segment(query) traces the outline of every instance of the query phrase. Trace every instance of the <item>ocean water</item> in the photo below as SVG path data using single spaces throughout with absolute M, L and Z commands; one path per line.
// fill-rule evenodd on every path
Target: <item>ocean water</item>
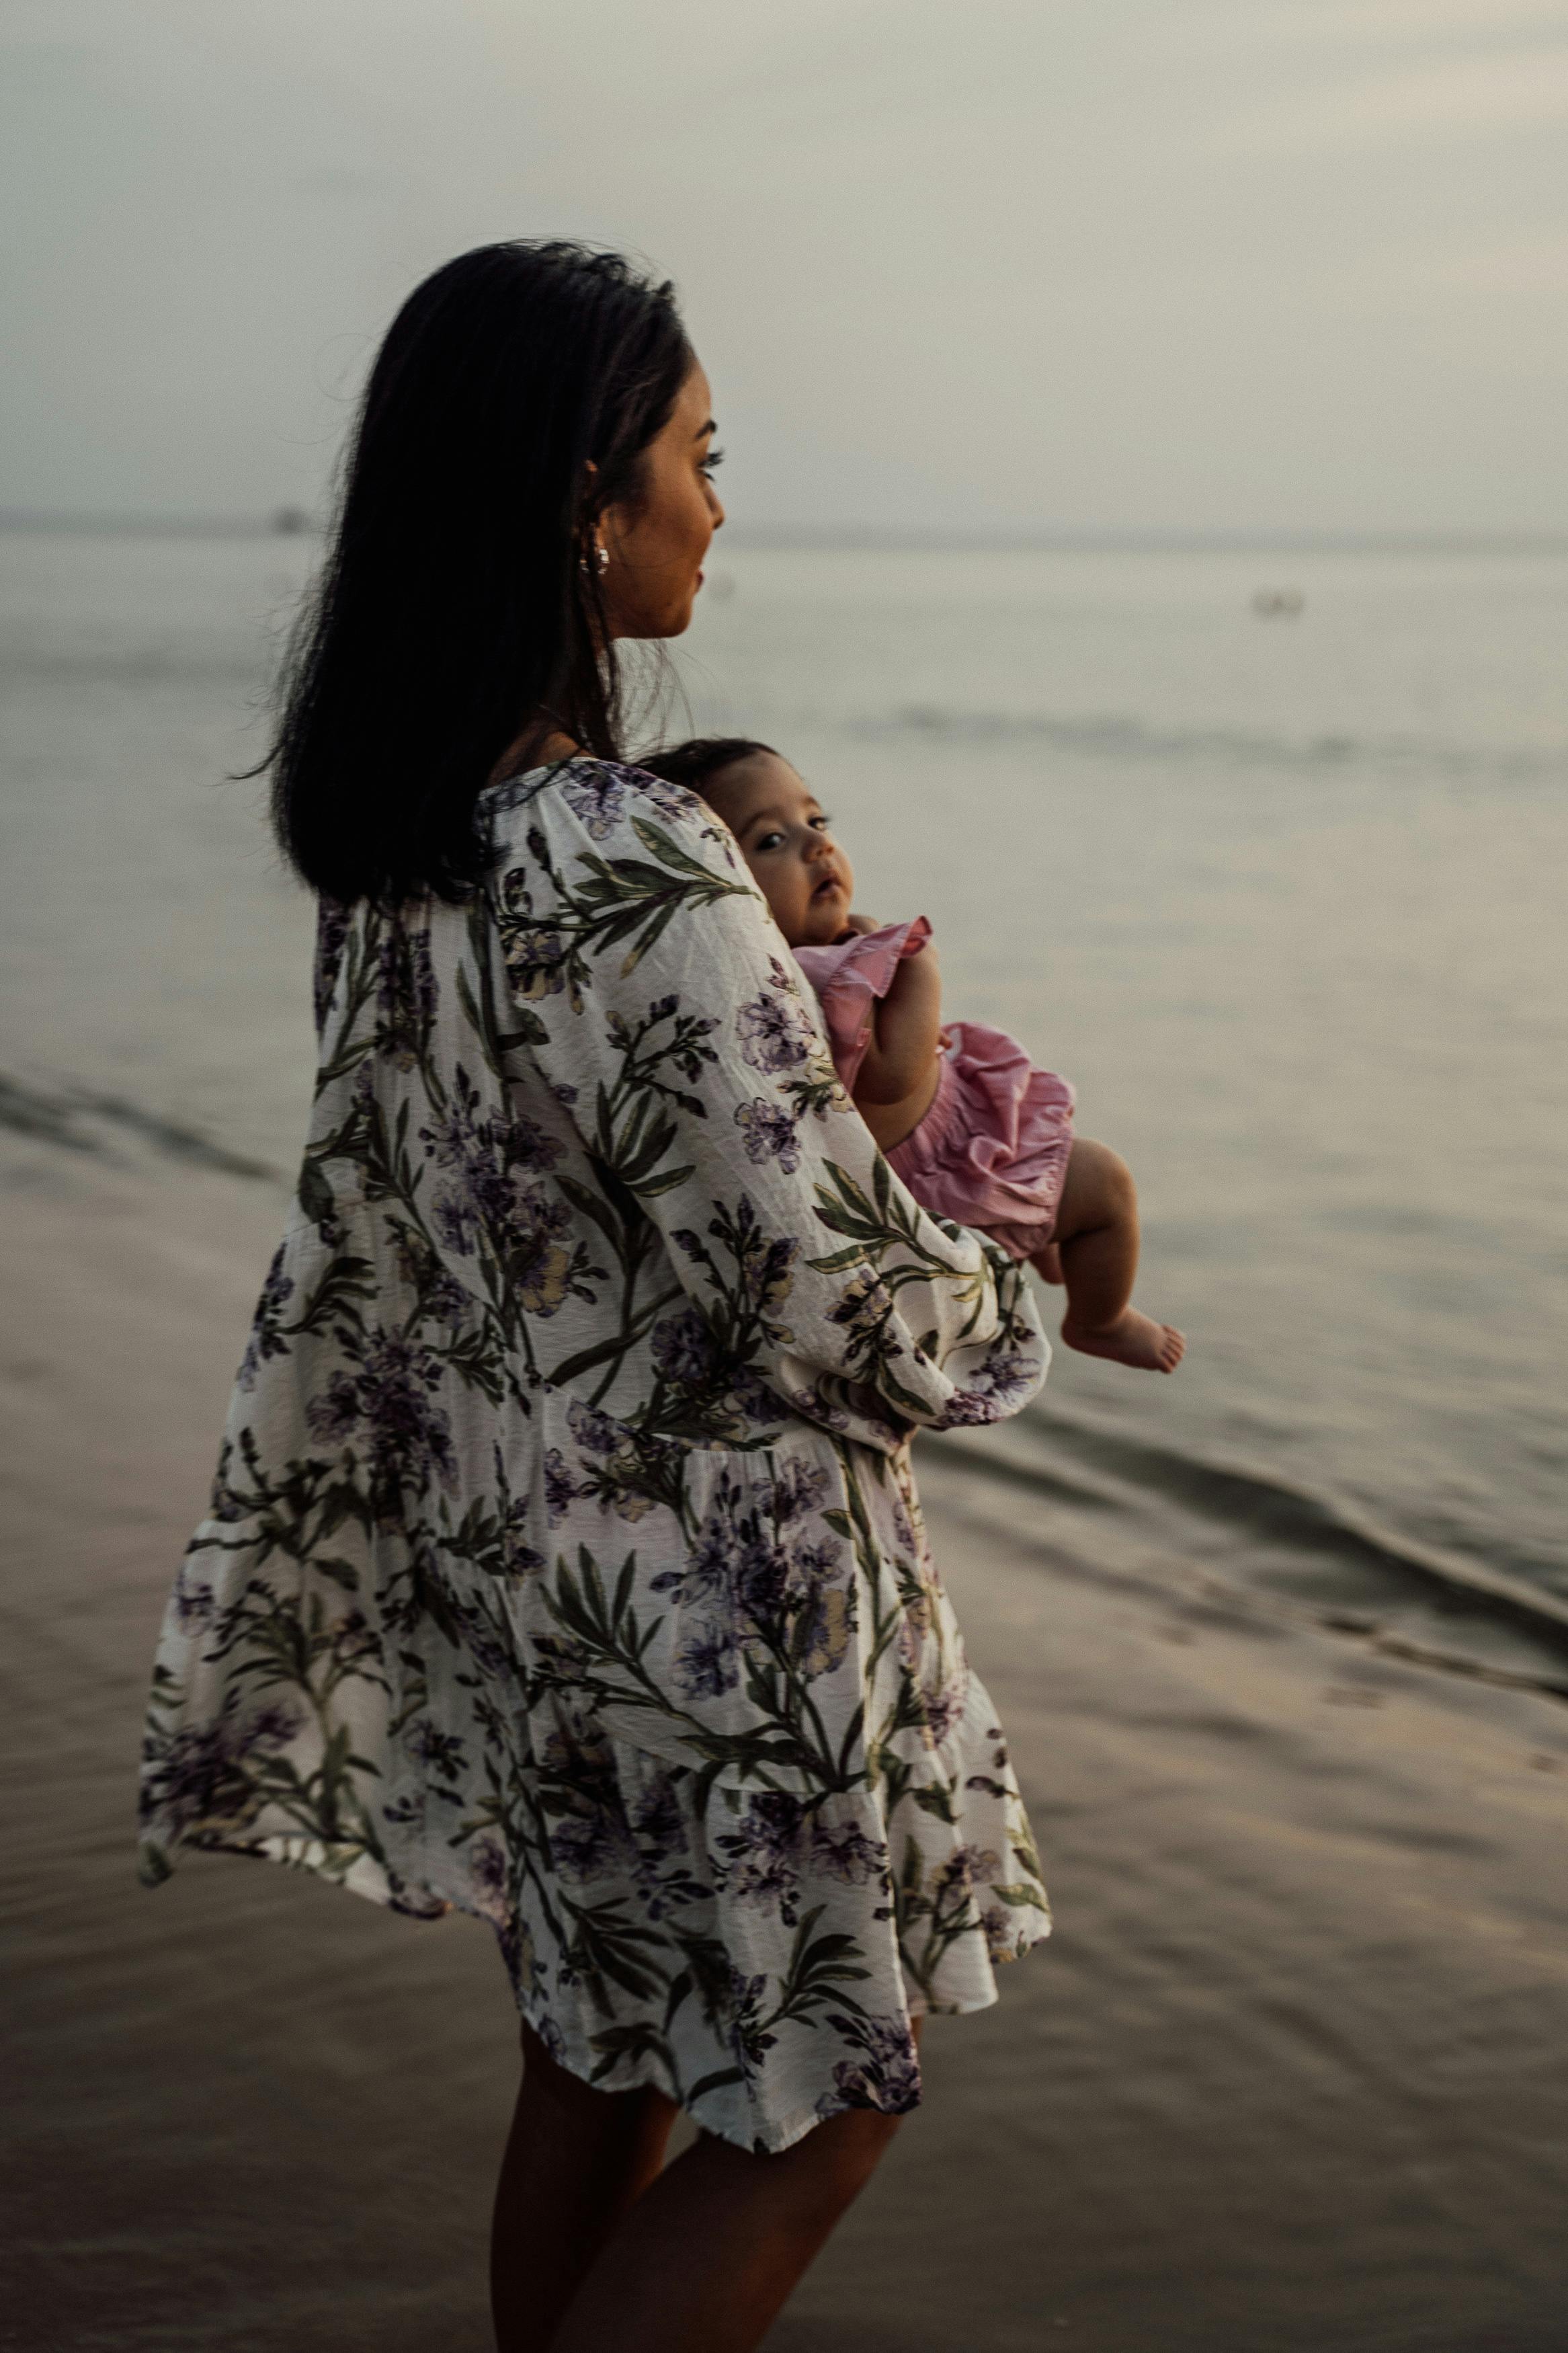
M 1008 1440 L 1021 1506 L 1085 1556 L 1183 1562 L 1495 1672 L 1568 1678 L 1568 1288 L 1562 1179 L 1568 1137 L 1568 992 L 1560 895 L 1568 848 L 1568 560 L 1541 555 L 763 552 L 721 546 L 697 621 L 672 667 L 690 724 L 761 733 L 798 763 L 834 814 L 873 914 L 929 914 L 940 938 L 948 1009 L 1005 1026 L 1079 1087 L 1080 1127 L 1121 1149 L 1139 1176 L 1146 1227 L 1142 1303 L 1187 1331 L 1188 1361 L 1167 1381 L 1058 1353 L 1044 1404 Z M 283 539 L 47 536 L 0 534 L 0 1114 L 61 1143 L 135 1128 L 162 1151 L 217 1157 L 243 1183 L 298 1155 L 310 1077 L 309 908 L 276 864 L 257 785 L 224 781 L 262 751 L 267 681 L 314 544 Z

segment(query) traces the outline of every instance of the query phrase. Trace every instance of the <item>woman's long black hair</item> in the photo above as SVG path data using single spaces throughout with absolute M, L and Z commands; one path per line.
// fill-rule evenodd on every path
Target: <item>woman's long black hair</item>
M 284 854 L 307 883 L 335 899 L 392 904 L 428 892 L 457 901 L 469 893 L 484 867 L 473 807 L 500 758 L 540 710 L 593 754 L 618 756 L 619 683 L 591 550 L 596 519 L 605 506 L 637 497 L 642 454 L 667 420 L 693 360 L 669 284 L 655 284 L 621 257 L 563 242 L 518 242 L 480 247 L 437 269 L 404 303 L 375 359 L 346 464 L 333 537 L 316 587 L 294 633 L 280 688 L 280 718 L 269 754 L 275 825 Z

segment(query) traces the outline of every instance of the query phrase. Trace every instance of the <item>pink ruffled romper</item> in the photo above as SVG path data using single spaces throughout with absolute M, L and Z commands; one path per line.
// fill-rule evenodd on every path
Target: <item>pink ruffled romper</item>
M 1016 1039 L 982 1023 L 949 1022 L 936 1096 L 917 1129 L 887 1155 L 889 1165 L 925 1209 L 985 1232 L 1018 1260 L 1030 1259 L 1051 1240 L 1073 1137 L 1074 1091 L 1068 1080 L 1033 1065 Z M 872 1002 L 886 996 L 900 961 L 921 952 L 931 934 L 926 918 L 917 918 L 826 947 L 799 947 L 795 953 L 819 1001 L 836 1068 L 845 1089 L 851 1089 L 870 1039 Z

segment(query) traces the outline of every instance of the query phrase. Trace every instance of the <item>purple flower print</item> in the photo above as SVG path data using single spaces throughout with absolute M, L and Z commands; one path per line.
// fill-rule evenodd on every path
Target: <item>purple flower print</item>
M 875 2109 L 887 2114 L 905 2114 L 919 2105 L 921 2088 L 918 2060 L 910 2029 L 903 2020 L 834 2015 L 828 2022 L 862 2053 L 861 2059 L 840 2062 L 835 2069 L 836 2092 L 824 2094 L 817 2104 L 818 2116 L 827 2116 L 845 2107 Z
M 719 1858 L 716 1880 L 736 1901 L 776 1910 L 784 1926 L 796 1926 L 804 1810 L 800 1800 L 783 1792 L 766 1792 L 752 1797 L 733 1831 L 720 1834 L 715 1842 Z
M 755 1523 L 751 1525 L 734 1559 L 733 1573 L 736 1598 L 744 1618 L 753 1626 L 767 1626 L 777 1622 L 784 1612 L 790 1578 L 790 1558 L 782 1544 Z
M 966 1388 L 949 1400 L 936 1427 L 958 1427 L 989 1423 L 1005 1418 L 1015 1409 L 1015 1400 L 1027 1395 L 1035 1381 L 1035 1369 L 1030 1359 L 1016 1352 L 995 1356 L 971 1374 Z
M 830 1321 L 866 1339 L 874 1338 L 894 1310 L 891 1297 L 879 1277 L 868 1271 L 847 1284 L 829 1314 Z M 902 1353 L 893 1345 L 889 1353 Z
M 965 1680 L 960 1679 L 935 1692 L 923 1694 L 925 1718 L 924 1732 L 931 1746 L 938 1746 L 946 1741 L 963 1715 L 967 1695 Z
M 571 1229 L 571 1212 L 566 1204 L 513 1176 L 505 1183 L 500 1200 L 468 1186 L 441 1187 L 432 1200 L 432 1221 L 445 1246 L 458 1256 L 473 1255 L 482 1236 L 493 1255 L 501 1261 L 509 1284 L 527 1313 L 545 1317 L 557 1312 L 567 1295 L 572 1261 L 561 1240 Z
M 558 925 L 534 917 L 527 869 L 513 868 L 502 879 L 500 888 L 501 948 L 510 985 L 520 997 L 536 1000 L 560 993 L 566 984 L 566 937 Z
M 423 1310 L 434 1322 L 455 1327 L 466 1323 L 473 1305 L 470 1295 L 455 1277 L 443 1268 L 433 1275 L 423 1294 Z
M 212 1585 L 194 1574 L 191 1562 L 187 1559 L 177 1573 L 172 1598 L 175 1616 L 182 1630 L 192 1630 L 210 1623 L 216 1614 L 216 1603 Z
M 742 1008 L 736 1018 L 736 1031 L 743 1058 L 752 1068 L 771 1075 L 795 1069 L 805 1061 L 813 1040 L 809 1024 L 798 1004 L 773 993 L 765 993 Z
M 994 1358 L 970 1385 L 999 1404 L 1011 1405 L 1028 1393 L 1035 1377 L 1035 1368 L 1032 1360 L 1018 1351 L 1007 1356 Z
M 235 1525 L 246 1519 L 254 1508 L 254 1501 L 237 1491 L 230 1480 L 235 1451 L 231 1442 L 226 1440 L 221 1446 L 209 1506 L 209 1516 L 223 1525 Z
M 776 2046 L 779 2037 L 763 2027 L 763 2015 L 769 1980 L 765 1974 L 748 1975 L 736 1968 L 732 1962 L 728 1965 L 728 2037 L 732 2055 L 749 2083 L 754 2083 L 762 2075 L 767 2053 Z
M 627 795 L 627 785 L 621 774 L 606 765 L 597 764 L 570 771 L 563 788 L 563 798 L 583 821 L 591 838 L 603 841 L 621 820 Z
M 993 1962 L 1010 1960 L 1027 1947 L 1021 1940 L 1022 1933 L 1016 1917 L 1005 1905 L 991 1905 L 982 1913 L 980 1925 L 985 1939 L 988 1957 Z
M 516 1168 L 542 1174 L 557 1166 L 565 1147 L 524 1113 L 493 1111 L 485 1114 L 481 1096 L 459 1065 L 449 1106 L 418 1132 L 440 1168 L 460 1172 L 479 1200 L 493 1199 L 496 1208 L 505 1208 L 509 1172 Z
M 678 1469 L 679 1450 L 668 1441 L 637 1431 L 574 1398 L 568 1407 L 568 1425 L 586 1464 L 585 1475 L 575 1490 L 580 1496 L 607 1500 L 621 1519 L 638 1522 L 655 1508 Z
M 530 2017 L 529 2023 L 552 2059 L 564 2069 L 569 2066 L 569 2054 L 563 2031 L 554 2018 L 546 2010 L 542 2010 Z
M 829 1473 L 822 1465 L 806 1463 L 796 1459 L 785 1461 L 773 1482 L 771 1499 L 773 1515 L 782 1526 L 819 1511 L 825 1504 L 830 1486 Z
M 531 1501 L 525 1496 L 512 1500 L 502 1516 L 500 1532 L 501 1572 L 509 1578 L 518 1579 L 538 1575 L 546 1566 L 543 1556 L 527 1541 L 527 1533 L 533 1525 Z
M 166 1837 L 177 1839 L 200 1823 L 216 1821 L 231 1827 L 253 1816 L 261 1799 L 255 1785 L 255 1766 L 289 1744 L 301 1725 L 301 1713 L 276 1700 L 242 1721 L 237 1713 L 181 1730 L 165 1745 L 150 1752 L 142 1791 L 142 1815 Z
M 466 1323 L 474 1309 L 474 1300 L 422 1236 L 400 1223 L 393 1229 L 392 1248 L 400 1280 L 419 1297 L 419 1313 L 433 1322 L 457 1327 Z
M 564 965 L 566 952 L 564 935 L 558 928 L 546 924 L 523 927 L 509 935 L 504 955 L 509 976 L 518 995 L 534 1000 L 561 992 L 565 984 Z
M 819 1822 L 813 1835 L 812 1849 L 814 1862 L 836 1879 L 850 1884 L 861 1884 L 887 1875 L 889 1862 L 887 1848 L 879 1841 L 870 1840 L 858 1825 L 851 1821 L 836 1830 Z
M 941 1645 L 929 1644 L 931 1619 L 930 1604 L 922 1595 L 907 1606 L 898 1637 L 898 1654 L 908 1682 L 912 1704 L 919 1708 L 918 1723 L 924 1746 L 939 1748 L 963 1718 L 968 1700 L 969 1680 L 967 1666 L 960 1656 L 956 1671 L 944 1683 L 934 1679 L 945 1672 L 946 1663 Z
M 279 1245 L 270 1264 L 256 1310 L 251 1331 L 237 1377 L 239 1389 L 248 1392 L 254 1388 L 262 1362 L 289 1354 L 288 1343 L 281 1331 L 283 1311 L 295 1288 L 292 1279 L 283 1273 L 284 1245 Z
M 795 1635 L 802 1671 L 811 1678 L 830 1672 L 843 1662 L 857 1620 L 854 1591 L 835 1586 L 815 1594 L 797 1611 Z
M 973 1885 L 976 1880 L 984 1884 L 994 1881 L 1001 1868 L 1000 1857 L 991 1849 L 962 1844 L 954 1849 L 938 1871 L 931 1886 L 933 1909 L 938 1917 L 950 1921 L 973 1906 Z
M 321 1033 L 328 1014 L 352 921 L 351 911 L 340 902 L 324 895 L 319 901 L 313 976 L 313 1006 L 317 1032 Z
M 307 1417 L 312 1433 L 328 1444 L 340 1445 L 357 1430 L 364 1418 L 364 1406 L 358 1381 L 340 1369 L 331 1374 L 326 1389 L 308 1403 Z
M 546 1451 L 543 1460 L 543 1482 L 548 1521 L 552 1528 L 559 1525 L 577 1493 L 561 1450 L 552 1446 Z
M 353 1346 L 358 1368 L 334 1371 L 326 1387 L 307 1407 L 307 1419 L 315 1436 L 332 1445 L 361 1438 L 368 1440 L 372 1487 L 380 1514 L 396 1514 L 398 1496 L 405 1487 L 424 1493 L 434 1481 L 450 1493 L 456 1483 L 456 1458 L 447 1415 L 430 1397 L 442 1382 L 442 1365 L 429 1351 L 403 1334 L 374 1328 Z
M 474 1253 L 479 1222 L 471 1201 L 457 1189 L 444 1189 L 434 1194 L 431 1205 L 431 1219 L 439 1239 L 446 1249 L 456 1255 L 467 1257 Z
M 494 1925 L 508 1924 L 513 1915 L 509 1885 L 509 1868 L 506 1850 L 498 1838 L 486 1833 L 474 1841 L 469 1850 L 471 1883 L 481 1915 Z
M 771 975 L 762 993 L 741 1008 L 736 1018 L 736 1034 L 745 1061 L 769 1076 L 796 1070 L 819 1051 L 820 1039 L 795 981 L 777 958 L 770 958 Z
M 799 1166 L 800 1145 L 795 1123 L 787 1113 L 760 1098 L 737 1106 L 734 1114 L 736 1124 L 741 1127 L 747 1156 L 754 1163 L 759 1164 L 776 1157 L 784 1172 L 792 1173 Z
M 717 1363 L 717 1349 L 711 1332 L 698 1311 L 689 1307 L 656 1324 L 650 1335 L 649 1349 L 654 1363 L 667 1378 L 682 1385 L 697 1386 L 710 1377 Z
M 708 1622 L 685 1641 L 676 1658 L 675 1668 L 679 1689 L 689 1698 L 716 1698 L 735 1688 L 739 1681 L 740 1660 L 732 1631 L 715 1620 Z
M 685 1823 L 675 1790 L 668 1775 L 658 1769 L 651 1772 L 645 1787 L 629 1810 L 630 1824 L 646 1865 L 657 1865 L 686 1852 L 688 1844 Z
M 836 1538 L 825 1538 L 814 1543 L 805 1543 L 796 1538 L 792 1546 L 792 1564 L 796 1582 L 810 1591 L 837 1573 L 843 1556 L 843 1546 Z
M 572 1810 L 554 1820 L 548 1828 L 549 1853 L 561 1872 L 582 1882 L 623 1870 L 636 1871 L 637 1860 L 628 1824 L 617 1806 L 605 1805 L 584 1792 Z
M 567 1408 L 568 1425 L 578 1446 L 585 1453 L 602 1458 L 611 1457 L 620 1450 L 626 1437 L 625 1430 L 610 1417 L 574 1398 Z
M 570 1226 L 570 1209 L 526 1179 L 552 1169 L 563 1155 L 563 1145 L 527 1116 L 483 1113 L 480 1095 L 459 1068 L 448 1109 L 418 1131 L 429 1155 L 447 1179 L 432 1197 L 431 1219 L 445 1247 L 456 1255 L 471 1256 L 481 1240 L 507 1264 L 508 1274 L 531 1313 L 552 1314 L 565 1296 L 568 1260 L 559 1242 Z
M 404 1738 L 410 1754 L 431 1771 L 447 1781 L 457 1781 L 466 1768 L 465 1741 L 461 1736 L 444 1730 L 429 1717 L 416 1720 L 406 1728 Z
M 652 1591 L 676 1596 L 685 1603 L 731 1594 L 736 1540 L 732 1519 L 735 1493 L 732 1482 L 721 1478 L 717 1496 L 681 1566 L 660 1571 L 651 1580 Z
M 661 815 L 673 821 L 699 818 L 704 821 L 704 828 L 710 839 L 721 839 L 708 808 L 699 797 L 687 788 L 634 767 L 629 771 L 621 771 L 636 787 L 639 799 L 650 805 Z

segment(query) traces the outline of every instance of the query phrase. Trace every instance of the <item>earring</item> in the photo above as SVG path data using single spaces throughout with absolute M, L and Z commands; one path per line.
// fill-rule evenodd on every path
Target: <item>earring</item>
M 607 569 L 610 558 L 607 548 L 601 543 L 595 543 L 594 547 L 595 567 L 601 578 Z M 589 571 L 589 564 L 585 554 L 579 557 L 579 568 L 585 575 Z

